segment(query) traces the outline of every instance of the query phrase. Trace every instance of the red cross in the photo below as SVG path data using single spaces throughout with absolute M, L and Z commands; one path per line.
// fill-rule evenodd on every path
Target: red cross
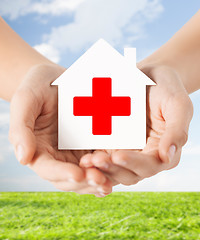
M 131 97 L 112 97 L 112 78 L 93 78 L 92 83 L 92 96 L 74 97 L 73 102 L 73 112 L 74 116 L 92 116 L 92 131 L 93 135 L 111 135 L 112 131 L 112 116 L 130 116 L 131 112 Z

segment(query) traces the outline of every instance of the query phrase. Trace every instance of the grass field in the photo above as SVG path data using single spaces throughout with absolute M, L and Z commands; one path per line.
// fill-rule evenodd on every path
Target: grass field
M 122 240 L 132 239 L 151 240 L 157 239 L 162 240 L 178 239 L 183 240 L 200 240 L 200 193 L 132 193 L 114 193 L 106 197 L 101 199 L 88 195 L 80 195 L 72 193 L 0 193 L 0 239 L 23 239 L 27 240 L 36 239 L 40 240 L 44 239 L 49 240 L 56 239 L 69 239 L 78 240 L 103 239 L 107 240 L 111 239 Z

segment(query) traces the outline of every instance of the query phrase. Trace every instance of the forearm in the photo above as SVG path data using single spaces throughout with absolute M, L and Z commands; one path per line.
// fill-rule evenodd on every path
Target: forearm
M 18 35 L 8 26 L 4 20 L 0 16 L 0 83 L 1 87 L 0 88 L 0 98 L 2 98 L 9 101 L 12 97 L 13 94 L 28 71 L 34 66 L 40 64 L 53 64 L 52 62 L 40 54 L 36 51 L 30 46 Z
M 192 18 L 189 22 L 184 25 L 170 40 L 154 53 L 147 58 L 140 62 L 139 65 L 140 66 L 151 64 L 156 65 L 166 65 L 171 67 L 175 69 L 179 75 L 182 80 L 185 87 L 188 93 L 192 93 L 200 88 L 200 9 Z

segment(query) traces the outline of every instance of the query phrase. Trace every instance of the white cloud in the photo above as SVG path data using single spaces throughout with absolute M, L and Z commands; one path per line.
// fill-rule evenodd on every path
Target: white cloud
M 3 127 L 3 126 L 8 124 L 9 122 L 9 112 L 1 112 L 0 115 L 0 126 Z
M 84 0 L 80 6 L 78 6 L 74 13 L 74 22 L 54 28 L 52 29 L 51 33 L 47 34 L 43 37 L 44 42 L 39 45 L 38 48 L 43 48 L 43 46 L 48 46 L 48 49 L 52 49 L 56 54 L 56 59 L 60 58 L 61 53 L 68 50 L 72 52 L 77 52 L 88 47 L 100 38 L 103 38 L 114 46 L 120 45 L 122 42 L 124 47 L 126 45 L 131 45 L 133 41 L 142 37 L 145 35 L 145 24 L 159 16 L 163 9 L 163 7 L 159 0 L 118 0 Z
M 2 100 L 0 100 L 0 163 L 3 162 L 10 153 L 14 151 L 13 150 L 11 145 L 9 142 L 8 137 L 9 119 L 9 103 L 6 102 Z
M 181 160 L 178 166 L 173 169 L 168 171 L 164 171 L 150 178 L 145 179 L 137 184 L 129 187 L 121 185 L 114 187 L 115 191 L 200 191 L 200 173 L 199 175 L 200 163 L 199 159 L 200 153 L 200 144 L 195 144 L 191 141 L 189 141 L 183 149 Z
M 56 49 L 52 46 L 46 43 L 44 43 L 34 46 L 35 49 L 43 55 L 52 61 L 56 63 L 58 63 L 60 60 L 60 58 L 58 50 Z
M 199 90 L 197 91 L 196 91 L 191 94 L 190 93 L 190 97 L 192 101 L 199 100 L 200 99 L 200 90 Z M 199 105 L 199 101 L 197 102 Z
M 58 191 L 51 183 L 42 179 L 34 173 L 30 172 L 30 175 L 20 176 L 13 177 L 13 176 L 6 177 L 2 177 L 0 180 L 0 191 L 55 191 L 53 192 Z
M 6 132 L 0 132 L 0 145 L 1 143 L 0 148 L 0 163 L 4 162 L 7 159 L 9 159 L 11 153 L 12 155 L 14 151 L 13 152 L 13 147 L 10 143 L 8 139 L 8 131 Z
M 42 15 L 45 15 L 50 14 L 54 16 L 61 15 L 67 12 L 71 12 L 75 10 L 81 3 L 85 1 L 86 0 L 44 0 L 40 1 L 26 0 L 17 0 L 13 1 L 5 0 L 1 0 L 0 3 L 0 15 L 4 17 L 5 16 L 12 20 L 13 20 L 21 16 L 28 15 L 26 14 L 34 13 Z
M 25 0 L 18 0 L 11 2 L 7 0 L 1 0 L 0 9 L 0 15 L 9 17 L 11 19 L 16 19 L 17 17 L 33 13 L 46 16 L 50 14 L 54 16 L 59 15 L 73 13 L 74 15 L 74 22 L 52 28 L 51 32 L 43 37 L 44 41 L 36 46 L 35 47 L 37 50 L 55 62 L 59 62 L 62 53 L 68 50 L 72 52 L 77 52 L 88 47 L 100 38 L 103 38 L 114 46 L 122 44 L 127 46 L 132 44 L 135 40 L 145 36 L 145 25 L 159 16 L 163 9 L 163 7 L 160 0 L 45 0 L 41 1 Z
M 192 145 L 193 144 L 187 144 L 183 149 L 182 155 L 199 155 L 200 157 L 200 144 L 196 144 Z
M 9 103 L 5 101 L 0 99 L 0 130 L 4 130 L 3 129 L 8 127 L 9 121 L 10 110 L 9 109 Z
M 10 111 L 9 108 L 9 103 L 5 101 L 0 99 L 0 129 L 1 131 L 8 128 L 9 120 Z
M 31 2 L 31 0 L 17 0 L 13 1 L 5 0 L 1 0 L 0 3 L 0 14 L 3 18 L 4 16 L 10 18 L 11 20 L 15 19 L 20 16 L 23 15 L 26 10 L 30 6 Z
M 115 187 L 114 188 L 115 191 L 200 191 L 200 176 L 199 172 L 200 164 L 198 160 L 199 159 L 193 159 L 190 157 L 189 159 L 185 160 L 182 159 L 178 167 L 175 168 L 171 170 L 162 172 L 150 178 L 145 179 L 137 184 L 136 185 L 128 186 L 119 185 Z
M 78 51 L 86 47 L 100 38 L 103 38 L 115 46 L 126 40 L 126 44 L 130 44 L 129 40 L 131 41 L 142 36 L 144 31 L 144 25 L 149 21 L 157 17 L 163 10 L 163 8 L 159 0 L 150 1 L 148 0 L 108 0 L 86 0 L 75 12 L 74 22 L 72 23 L 55 28 L 53 28 L 51 33 L 45 37 L 47 42 L 52 46 L 59 50 L 68 49 L 72 51 Z
M 34 12 L 40 14 L 51 14 L 55 16 L 56 15 L 61 15 L 65 13 L 70 11 L 74 11 L 81 3 L 85 1 L 86 0 L 54 0 L 50 1 L 42 1 L 34 3 L 33 2 L 30 10 L 27 10 L 27 14 L 29 12 Z

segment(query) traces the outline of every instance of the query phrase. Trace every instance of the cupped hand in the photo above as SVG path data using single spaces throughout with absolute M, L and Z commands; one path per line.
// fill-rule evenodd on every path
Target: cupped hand
M 111 179 L 114 185 L 121 183 L 125 185 L 130 185 L 135 184 L 145 178 L 153 176 L 159 172 L 173 168 L 179 164 L 182 148 L 187 140 L 189 126 L 193 113 L 193 107 L 190 99 L 177 72 L 173 69 L 167 66 L 147 65 L 139 64 L 138 67 L 147 75 L 156 82 L 156 86 L 151 86 L 147 88 L 147 144 L 143 150 L 115 150 L 97 151 L 93 154 L 89 153 L 83 156 L 80 162 L 80 166 L 87 168 L 94 167 L 101 169 L 103 173 Z
M 66 70 L 58 65 L 50 65 L 39 65 L 32 68 L 27 74 L 11 100 L 10 130 L 9 135 L 11 143 L 14 145 L 16 156 L 20 163 L 25 165 L 26 164 L 41 177 L 51 182 L 57 188 L 66 191 L 73 191 L 79 193 L 94 194 L 97 196 L 104 196 L 108 194 L 112 191 L 112 184 L 104 174 L 96 168 L 82 169 L 79 165 L 80 158 L 91 151 L 58 151 L 58 131 L 57 127 L 58 123 L 57 116 L 58 103 L 57 88 L 56 86 L 51 86 L 51 83 Z

